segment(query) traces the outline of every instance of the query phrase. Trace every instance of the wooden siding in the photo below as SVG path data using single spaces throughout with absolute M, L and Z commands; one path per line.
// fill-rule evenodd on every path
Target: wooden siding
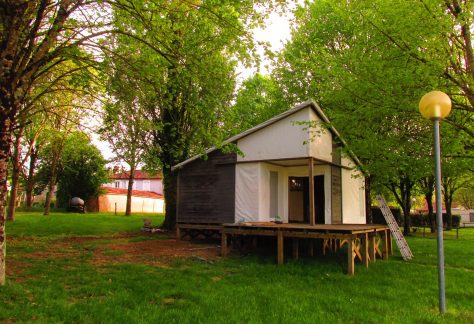
M 342 178 L 341 171 L 340 167 L 331 166 L 331 204 L 332 224 L 342 224 L 342 189 L 341 178 Z
M 186 223 L 203 223 L 210 224 L 233 223 L 235 215 L 235 171 L 236 153 L 223 154 L 221 151 L 214 151 L 208 155 L 208 160 L 198 159 L 184 166 L 179 172 L 177 211 L 177 222 Z

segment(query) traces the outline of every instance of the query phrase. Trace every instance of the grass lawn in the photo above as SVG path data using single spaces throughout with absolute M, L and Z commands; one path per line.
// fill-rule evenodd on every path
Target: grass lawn
M 474 323 L 474 228 L 460 229 L 458 241 L 454 231 L 447 233 L 445 242 L 446 264 L 447 315 L 438 315 L 438 301 L 436 239 L 410 236 L 408 240 L 415 257 L 411 262 L 404 262 L 395 247 L 395 255 L 387 261 L 378 260 L 366 269 L 357 263 L 355 277 L 345 276 L 346 260 L 344 255 L 293 261 L 288 257 L 285 266 L 276 266 L 273 256 L 237 255 L 224 259 L 215 256 L 216 247 L 206 244 L 176 243 L 174 239 L 163 234 L 145 235 L 139 233 L 144 215 L 128 217 L 98 214 L 53 214 L 47 217 L 33 213 L 20 213 L 14 223 L 7 223 L 8 242 L 7 261 L 7 285 L 0 288 L 0 322 L 23 322 L 36 321 L 42 323 L 62 322 L 215 323 L 411 323 Z M 163 220 L 162 216 L 152 216 L 153 222 L 157 224 Z M 186 250 L 187 257 L 179 255 Z

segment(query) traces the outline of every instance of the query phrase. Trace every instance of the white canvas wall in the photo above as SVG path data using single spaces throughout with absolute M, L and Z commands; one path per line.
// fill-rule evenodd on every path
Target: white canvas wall
M 310 155 L 315 158 L 327 161 L 332 161 L 332 136 L 331 132 L 327 130 L 320 126 L 321 120 L 312 109 L 309 109 L 310 114 L 309 116 L 311 121 L 315 122 L 315 127 L 311 129 L 310 135 L 309 149 Z
M 309 139 L 308 132 L 303 130 L 304 126 L 292 124 L 295 121 L 300 121 L 309 120 L 309 115 L 310 107 L 299 111 L 275 123 L 239 140 L 237 144 L 239 148 L 244 154 L 244 156 L 237 155 L 237 161 L 251 161 L 289 158 L 304 157 L 309 156 L 309 146 L 303 143 Z
M 342 194 L 343 216 L 343 223 L 348 224 L 366 224 L 365 209 L 365 199 L 364 178 L 360 176 L 359 172 L 355 170 L 342 169 L 342 176 L 341 180 L 342 184 Z
M 259 221 L 259 208 L 260 190 L 259 192 L 260 182 L 259 178 L 260 168 L 259 163 L 244 163 L 236 165 L 235 194 L 235 222 Z

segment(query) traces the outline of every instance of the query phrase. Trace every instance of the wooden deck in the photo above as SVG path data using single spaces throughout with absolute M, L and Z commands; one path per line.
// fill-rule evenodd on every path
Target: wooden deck
M 184 229 L 196 229 L 220 231 L 221 235 L 221 256 L 227 256 L 229 249 L 229 239 L 241 236 L 252 236 L 256 238 L 260 236 L 271 236 L 277 238 L 277 264 L 284 264 L 284 244 L 287 238 L 292 238 L 293 258 L 297 259 L 299 254 L 299 239 L 309 240 L 308 253 L 312 257 L 315 253 L 314 241 L 321 241 L 323 255 L 333 252 L 347 245 L 347 273 L 353 276 L 355 268 L 355 261 L 359 259 L 364 266 L 368 268 L 369 262 L 375 262 L 377 257 L 387 259 L 389 254 L 393 254 L 393 247 L 389 228 L 385 225 L 357 224 L 319 224 L 315 225 L 287 223 L 279 224 L 272 222 L 246 222 L 242 223 L 232 223 L 219 225 L 193 224 L 178 224 L 177 231 L 178 238 L 182 237 L 180 231 Z

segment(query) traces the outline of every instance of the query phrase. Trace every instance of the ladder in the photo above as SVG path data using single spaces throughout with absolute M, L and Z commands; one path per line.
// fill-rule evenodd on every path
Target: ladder
M 395 219 L 383 196 L 381 195 L 377 195 L 376 199 L 378 203 L 380 209 L 387 223 L 399 249 L 404 260 L 406 261 L 412 259 L 413 255 Z

